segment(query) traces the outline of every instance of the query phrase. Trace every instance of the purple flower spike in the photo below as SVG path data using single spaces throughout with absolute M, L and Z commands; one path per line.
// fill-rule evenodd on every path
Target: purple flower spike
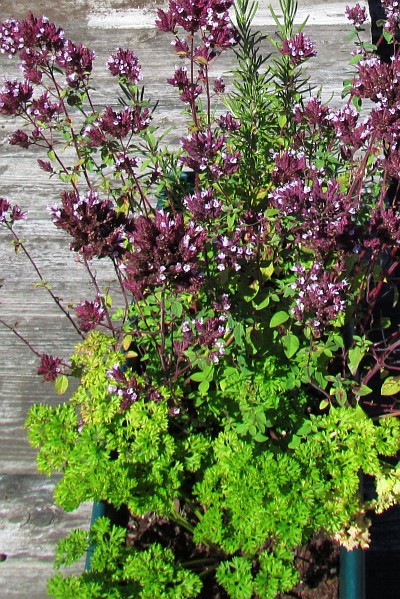
M 137 85 L 142 78 L 141 71 L 141 67 L 136 56 L 129 50 L 125 50 L 121 48 L 118 48 L 115 54 L 111 55 L 107 63 L 108 68 L 112 75 L 121 78 L 126 82 L 133 85 Z
M 353 7 L 346 6 L 345 12 L 347 17 L 352 24 L 356 27 L 361 27 L 367 19 L 367 14 L 366 9 L 358 3 Z
M 61 372 L 61 367 L 62 361 L 60 358 L 56 357 L 46 354 L 42 354 L 41 358 L 41 362 L 38 368 L 37 372 L 39 375 L 43 375 L 45 381 L 49 381 L 50 382 L 55 381 Z
M 29 137 L 26 132 L 23 131 L 19 129 L 13 133 L 9 136 L 8 140 L 8 144 L 18 146 L 23 148 L 26 149 L 28 148 L 30 144 Z
M 0 223 L 8 221 L 11 225 L 17 221 L 26 219 L 26 212 L 23 212 L 18 205 L 11 206 L 10 202 L 4 198 L 0 198 Z M 8 220 L 7 216 L 9 218 L 9 222 Z
M 196 290 L 202 285 L 202 275 L 199 269 L 199 261 L 200 255 L 204 249 L 206 234 L 203 228 L 192 223 L 185 227 L 182 214 L 177 214 L 174 219 L 159 209 L 156 213 L 155 218 L 140 216 L 134 221 L 134 231 L 130 238 L 133 249 L 126 257 L 125 265 L 127 277 L 126 287 L 132 291 L 137 297 L 141 297 L 146 289 L 157 286 L 171 285 L 179 290 Z
M 0 114 L 8 116 L 16 116 L 22 113 L 26 109 L 26 105 L 32 97 L 33 93 L 33 87 L 27 82 L 22 82 L 6 80 L 2 89 L 0 89 Z
M 4 222 L 6 220 L 7 214 L 11 206 L 10 202 L 4 198 L 0 198 L 0 222 Z
M 62 207 L 53 206 L 51 210 L 56 227 L 65 230 L 75 239 L 71 244 L 71 249 L 84 255 L 86 259 L 91 259 L 95 256 L 101 258 L 106 256 L 113 257 L 118 257 L 125 253 L 124 243 L 127 233 L 130 229 L 130 219 L 121 212 L 117 212 L 110 201 L 106 199 L 101 199 L 92 191 L 86 196 L 80 196 L 73 192 L 63 192 L 62 197 Z
M 295 306 L 292 313 L 299 322 L 306 322 L 317 332 L 321 330 L 327 323 L 336 319 L 340 313 L 343 313 L 346 307 L 345 292 L 349 284 L 345 279 L 341 281 L 334 277 L 331 272 L 326 271 L 321 262 L 315 262 L 308 272 L 302 265 L 296 265 L 293 269 L 297 274 L 296 280 L 292 287 L 296 292 Z M 340 264 L 336 270 L 340 271 Z
M 294 66 L 298 65 L 317 54 L 314 48 L 314 44 L 310 38 L 303 36 L 305 35 L 301 32 L 297 34 L 297 35 L 290 39 L 285 39 L 282 47 L 280 51 L 284 55 L 288 56 Z
M 94 329 L 97 325 L 101 323 L 104 318 L 104 310 L 100 296 L 97 296 L 94 301 L 91 302 L 86 300 L 82 302 L 82 303 L 75 307 L 75 313 L 79 319 L 79 323 L 80 329 L 84 332 L 88 332 Z

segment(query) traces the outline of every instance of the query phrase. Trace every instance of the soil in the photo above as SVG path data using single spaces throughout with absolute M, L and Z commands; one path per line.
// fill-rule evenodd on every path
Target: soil
M 201 560 L 203 574 L 205 569 L 209 568 L 209 574 L 203 576 L 203 589 L 198 599 L 229 599 L 228 595 L 215 579 L 214 568 L 218 563 L 218 559 L 208 548 L 195 545 L 190 534 L 184 529 L 167 518 L 155 516 L 144 518 L 130 517 L 128 525 L 127 543 L 130 546 L 146 550 L 154 541 L 172 549 L 179 561 L 184 562 L 196 560 Z M 295 556 L 295 564 L 299 572 L 299 583 L 289 592 L 281 595 L 276 599 L 337 599 L 339 595 L 339 548 L 338 544 L 320 535 L 315 537 L 312 541 L 298 550 Z
M 321 536 L 316 536 L 311 542 L 298 550 L 295 559 L 295 563 L 300 575 L 300 582 L 288 593 L 281 596 L 281 599 L 337 599 L 339 595 L 339 544 Z

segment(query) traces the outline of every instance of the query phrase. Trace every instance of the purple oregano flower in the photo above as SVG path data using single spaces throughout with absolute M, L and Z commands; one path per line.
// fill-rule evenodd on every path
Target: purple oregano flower
M 199 268 L 199 258 L 204 249 L 206 234 L 202 227 L 193 223 L 185 226 L 182 214 L 178 214 L 173 218 L 162 210 L 157 210 L 154 217 L 139 216 L 133 221 L 134 229 L 129 239 L 133 248 L 125 257 L 126 287 L 133 292 L 136 297 L 141 297 L 146 289 L 158 286 L 170 285 L 180 290 L 195 290 L 201 286 L 203 278 Z
M 51 382 L 56 380 L 62 370 L 61 368 L 62 362 L 61 358 L 56 357 L 46 354 L 42 354 L 40 364 L 37 371 L 38 375 L 43 375 L 45 381 Z
M 121 257 L 125 251 L 124 243 L 127 233 L 131 228 L 130 218 L 120 212 L 116 211 L 110 200 L 99 198 L 95 192 L 90 191 L 87 196 L 80 196 L 75 192 L 63 192 L 62 197 L 62 207 L 52 206 L 51 210 L 56 227 L 65 230 L 75 239 L 71 244 L 71 249 L 80 253 L 87 259 L 91 259 L 95 256 L 101 258 L 106 256 L 113 257 Z
M 347 17 L 352 24 L 357 28 L 362 26 L 367 19 L 367 13 L 366 8 L 357 3 L 354 7 L 346 6 L 345 12 Z
M 297 66 L 308 59 L 317 55 L 314 45 L 311 39 L 307 37 L 301 32 L 290 39 L 285 39 L 282 47 L 280 51 L 283 55 L 288 56 L 292 62 L 293 66 Z
M 107 62 L 108 68 L 112 75 L 120 78 L 131 85 L 137 85 L 142 78 L 141 69 L 137 56 L 132 53 L 129 49 L 125 50 L 121 48 L 118 48 L 115 54 L 111 55 Z
M 105 313 L 102 301 L 100 296 L 96 296 L 95 301 L 90 301 L 86 300 L 81 303 L 75 307 L 75 312 L 79 320 L 79 324 L 80 328 L 83 332 L 88 332 L 96 328 L 97 325 L 101 323 L 104 318 Z

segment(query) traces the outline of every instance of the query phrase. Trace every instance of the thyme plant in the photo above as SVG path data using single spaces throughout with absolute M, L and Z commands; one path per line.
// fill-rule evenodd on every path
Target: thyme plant
M 342 106 L 334 109 L 309 87 L 303 64 L 315 56 L 317 48 L 295 21 L 297 1 L 281 0 L 282 20 L 272 11 L 277 30 L 273 39 L 251 27 L 258 4 L 245 0 L 187 0 L 170 0 L 168 11 L 158 9 L 157 28 L 171 39 L 180 64 L 167 82 L 176 89 L 187 131 L 178 149 L 167 146 L 157 124 L 157 113 L 144 95 L 139 58 L 129 49 L 118 48 L 108 61 L 108 72 L 119 81 L 119 108 L 95 105 L 91 77 L 94 52 L 66 38 L 63 31 L 42 16 L 0 23 L 0 48 L 21 63 L 23 80 L 6 80 L 0 92 L 0 113 L 19 122 L 8 142 L 24 148 L 39 147 L 44 153 L 38 166 L 65 184 L 59 203 L 51 207 L 52 222 L 71 236 L 70 249 L 80 257 L 93 286 L 93 295 L 72 308 L 62 304 L 50 286 L 45 286 L 78 334 L 77 347 L 70 358 L 46 355 L 26 341 L 41 360 L 37 371 L 67 399 L 55 408 L 41 403 L 30 410 L 26 424 L 40 472 L 63 474 L 55 490 L 56 503 L 70 511 L 86 500 L 102 501 L 129 512 L 128 530 L 101 517 L 89 531 L 74 531 L 58 544 L 56 567 L 69 565 L 93 546 L 92 569 L 77 576 L 56 575 L 49 581 L 49 595 L 56 598 L 141 597 L 271 599 L 296 585 L 295 550 L 320 532 L 349 548 L 369 545 L 367 510 L 383 511 L 399 500 L 400 486 L 396 456 L 400 447 L 398 412 L 400 332 L 396 318 L 400 231 L 398 198 L 400 97 L 395 79 L 400 69 L 397 43 L 391 64 L 383 63 L 357 35 L 367 15 L 359 5 L 346 11 L 355 28 L 354 76 L 345 86 Z M 5 198 L 0 200 L 0 221 L 6 235 L 31 261 L 42 283 L 44 279 L 17 230 L 25 211 Z M 119 291 L 114 297 L 99 287 L 93 266 L 98 259 L 111 261 Z M 212 75 L 213 62 L 224 51 L 235 58 L 231 89 Z M 384 1 L 389 15 L 384 35 L 390 43 L 399 24 L 394 2 Z M 375 481 L 376 498 L 365 502 L 359 491 L 360 472 Z M 71 377 L 79 381 L 75 392 L 68 391 Z

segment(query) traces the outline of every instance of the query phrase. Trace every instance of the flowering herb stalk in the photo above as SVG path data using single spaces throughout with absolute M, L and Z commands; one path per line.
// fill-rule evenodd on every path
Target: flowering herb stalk
M 38 467 L 44 474 L 63 473 L 54 493 L 57 502 L 70 511 L 86 500 L 102 500 L 130 512 L 129 533 L 101 518 L 90 531 L 75 531 L 59 544 L 55 565 L 68 565 L 94 544 L 92 571 L 73 578 L 57 574 L 49 583 L 50 596 L 174 597 L 272 598 L 297 584 L 296 551 L 319 531 L 349 548 L 369 545 L 367 510 L 383 511 L 399 499 L 398 469 L 388 464 L 400 447 L 398 412 L 400 334 L 395 312 L 400 242 L 398 129 L 400 120 L 397 80 L 400 62 L 395 40 L 392 63 L 385 63 L 357 37 L 353 79 L 346 85 L 342 106 L 331 107 L 310 90 L 304 66 L 318 51 L 303 26 L 295 27 L 296 1 L 281 0 L 282 20 L 274 14 L 278 35 L 272 40 L 250 26 L 258 5 L 246 0 L 173 0 L 166 11 L 159 8 L 156 26 L 172 44 L 179 63 L 167 83 L 175 88 L 188 127 L 177 148 L 165 147 L 151 103 L 145 99 L 139 58 L 129 49 L 118 48 L 107 62 L 108 73 L 119 82 L 120 108 L 95 106 L 91 76 L 94 52 L 67 39 L 62 30 L 44 18 L 10 19 L 0 24 L 0 48 L 21 63 L 23 80 L 6 80 L 0 92 L 0 114 L 20 123 L 8 142 L 26 149 L 41 147 L 40 168 L 65 183 L 59 202 L 49 208 L 54 225 L 70 235 L 70 250 L 82 258 L 94 293 L 68 310 L 53 296 L 81 337 L 70 359 L 34 352 L 41 356 L 38 373 L 67 394 L 69 377 L 78 378 L 78 389 L 60 406 L 35 405 L 26 422 L 31 443 L 39 448 Z M 118 289 L 114 298 L 99 288 L 93 264 L 99 259 L 111 261 Z M 16 227 L 24 212 L 4 199 L 0 202 L 1 227 L 20 245 Z M 213 61 L 229 50 L 237 63 L 228 93 L 221 77 L 213 78 Z M 376 499 L 366 502 L 359 496 L 359 471 L 376 480 Z M 358 32 L 367 15 L 360 5 L 345 11 Z M 394 3 L 384 2 L 389 16 L 385 36 L 396 36 Z

